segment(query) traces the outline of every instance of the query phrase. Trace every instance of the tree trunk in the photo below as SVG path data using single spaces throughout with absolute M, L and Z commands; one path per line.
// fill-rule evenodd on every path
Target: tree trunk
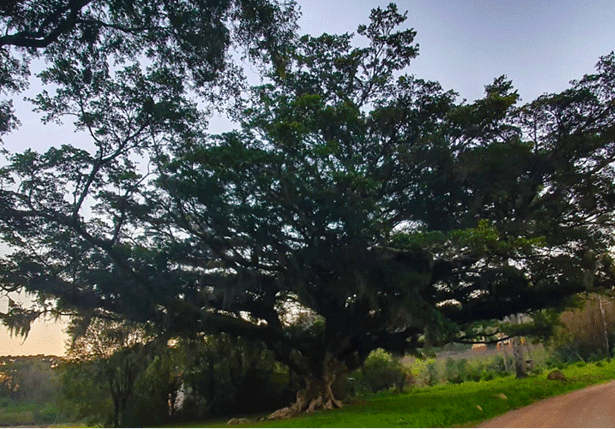
M 290 406 L 276 411 L 268 416 L 268 420 L 284 419 L 293 417 L 304 412 L 309 412 L 319 410 L 339 408 L 342 406 L 341 402 L 335 399 L 332 390 L 332 386 L 335 381 L 335 377 L 324 377 L 320 379 L 316 378 L 306 378 L 306 387 L 297 393 L 296 402 Z
M 502 344 L 501 348 L 504 360 L 504 369 L 506 373 L 510 373 L 511 372 L 509 366 L 509 357 L 507 349 L 509 348 L 508 343 L 503 342 L 499 344 Z
M 530 372 L 534 370 L 534 364 L 531 352 L 530 344 L 529 341 L 525 341 L 527 342 L 525 343 L 528 356 L 528 358 L 526 361 L 526 371 Z
M 296 401 L 290 406 L 276 411 L 268 416 L 268 420 L 284 419 L 293 417 L 304 412 L 310 412 L 320 410 L 340 408 L 343 404 L 335 398 L 333 393 L 332 386 L 341 374 L 345 372 L 346 367 L 335 359 L 329 357 L 322 367 L 323 369 L 319 376 L 314 375 L 310 376 L 304 376 L 305 382 L 305 388 L 301 390 L 297 393 Z
M 523 378 L 527 376 L 525 369 L 525 363 L 524 361 L 522 345 L 520 337 L 514 337 L 512 340 L 515 368 L 516 378 Z
M 516 377 L 521 378 L 528 377 L 526 372 L 521 339 L 518 335 L 512 338 L 512 344 L 514 360 Z M 518 316 L 514 315 L 512 318 L 514 324 L 519 324 Z
M 603 305 L 602 296 L 600 295 L 598 296 L 599 300 L 599 306 L 601 314 L 603 329 L 604 341 L 606 353 L 607 361 L 610 362 L 610 350 L 608 338 L 608 327 L 605 316 L 605 311 Z
M 121 410 L 120 412 L 119 398 L 114 397 L 113 400 L 114 407 L 113 422 L 113 427 L 117 428 L 121 427 L 120 422 L 120 417 Z

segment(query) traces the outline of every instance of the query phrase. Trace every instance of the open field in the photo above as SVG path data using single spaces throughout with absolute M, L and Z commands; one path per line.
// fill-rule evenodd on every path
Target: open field
M 8 401 L 0 401 L 0 426 L 37 426 L 42 425 L 47 426 L 55 421 L 55 414 L 53 404 L 49 403 L 15 403 Z

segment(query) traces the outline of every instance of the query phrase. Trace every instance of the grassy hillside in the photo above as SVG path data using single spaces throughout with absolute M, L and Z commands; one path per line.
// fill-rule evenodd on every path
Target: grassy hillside
M 546 380 L 546 373 L 519 380 L 509 377 L 477 382 L 467 382 L 457 385 L 449 384 L 426 388 L 417 388 L 408 393 L 400 394 L 388 393 L 361 400 L 338 410 L 311 413 L 290 420 L 266 422 L 252 421 L 236 427 L 427 427 L 471 426 L 511 410 L 525 406 L 542 399 L 576 390 L 590 385 L 615 379 L 615 361 L 610 363 L 601 362 L 586 364 L 582 362 L 573 365 L 562 371 L 570 380 L 566 382 Z M 211 421 L 195 426 L 208 427 L 227 426 L 221 421 Z

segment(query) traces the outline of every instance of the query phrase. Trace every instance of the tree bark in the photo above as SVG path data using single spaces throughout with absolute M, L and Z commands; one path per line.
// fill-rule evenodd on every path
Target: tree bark
M 291 418 L 305 412 L 310 412 L 320 410 L 342 408 L 342 403 L 334 397 L 332 387 L 334 383 L 344 371 L 345 366 L 334 360 L 324 365 L 324 371 L 320 377 L 314 376 L 305 376 L 305 388 L 301 390 L 297 393 L 296 401 L 288 407 L 276 411 L 267 417 L 268 420 L 274 420 Z
M 603 328 L 604 341 L 605 345 L 605 352 L 607 359 L 608 362 L 610 362 L 610 350 L 608 338 L 608 327 L 605 316 L 605 311 L 603 305 L 602 296 L 600 295 L 598 296 L 599 302 L 599 307 L 600 309 Z
M 509 357 L 507 349 L 508 347 L 508 343 L 506 342 L 501 342 L 501 348 L 503 356 L 504 362 L 504 369 L 506 373 L 510 373 L 509 362 Z
M 516 377 L 521 378 L 527 377 L 524 360 L 522 344 L 520 336 L 515 336 L 512 340 L 512 344 L 514 360 Z M 514 325 L 519 323 L 518 315 L 515 314 L 512 318 Z
M 268 416 L 267 420 L 274 420 L 290 418 L 298 415 L 304 412 L 310 412 L 318 410 L 341 408 L 342 403 L 333 397 L 332 386 L 335 379 L 322 379 L 310 378 L 306 380 L 306 387 L 297 393 L 296 402 L 288 407 L 278 410 Z
M 517 378 L 523 378 L 527 376 L 525 369 L 525 365 L 522 346 L 521 339 L 520 337 L 514 337 L 512 340 L 514 360 L 515 364 L 515 372 Z

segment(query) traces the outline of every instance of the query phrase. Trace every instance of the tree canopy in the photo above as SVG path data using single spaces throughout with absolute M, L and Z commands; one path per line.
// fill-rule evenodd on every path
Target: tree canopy
M 398 30 L 406 17 L 393 5 L 371 11 L 370 24 L 357 28 L 365 47 L 354 47 L 352 34 L 307 36 L 288 42 L 280 61 L 270 66 L 266 83 L 252 88 L 234 115 L 241 128 L 221 135 L 206 135 L 200 106 L 185 93 L 181 75 L 161 66 L 145 73 L 136 65 L 84 79 L 81 68 L 71 66 L 72 56 L 47 70 L 42 77 L 59 88 L 55 94 L 41 94 L 34 102 L 52 120 L 75 114 L 78 128 L 90 131 L 94 152 L 65 145 L 42 154 L 31 151 L 13 155 L 2 171 L 0 223 L 3 240 L 16 250 L 2 259 L 2 287 L 6 290 L 22 288 L 39 293 L 41 308 L 30 313 L 17 307 L 3 316 L 4 322 L 23 327 L 41 311 L 78 311 L 85 317 L 120 317 L 155 325 L 162 335 L 202 335 L 222 332 L 263 341 L 281 361 L 307 380 L 294 406 L 278 415 L 337 405 L 330 386 L 339 374 L 358 367 L 375 348 L 408 353 L 434 342 L 465 341 L 496 334 L 481 323 L 555 306 L 579 292 L 610 287 L 614 273 L 610 253 L 614 196 L 613 163 L 615 55 L 601 58 L 596 74 L 586 75 L 561 94 L 547 94 L 523 106 L 510 81 L 501 76 L 485 87 L 485 97 L 468 104 L 437 84 L 405 73 L 418 51 L 413 30 Z
M 296 29 L 297 10 L 293 1 L 261 0 L 142 0 L 135 1 L 113 0 L 6 0 L 0 7 L 0 89 L 3 93 L 19 91 L 27 87 L 31 62 L 38 59 L 61 68 L 69 65 L 79 69 L 80 75 L 72 74 L 71 79 L 81 79 L 86 86 L 106 78 L 108 73 L 120 64 L 138 63 L 159 74 L 180 76 L 186 87 L 209 99 L 221 93 L 236 92 L 241 82 L 241 70 L 232 59 L 233 49 L 253 60 L 280 63 L 284 47 Z M 13 112 L 12 101 L 6 100 L 0 104 L 0 134 L 15 128 L 19 123 Z

